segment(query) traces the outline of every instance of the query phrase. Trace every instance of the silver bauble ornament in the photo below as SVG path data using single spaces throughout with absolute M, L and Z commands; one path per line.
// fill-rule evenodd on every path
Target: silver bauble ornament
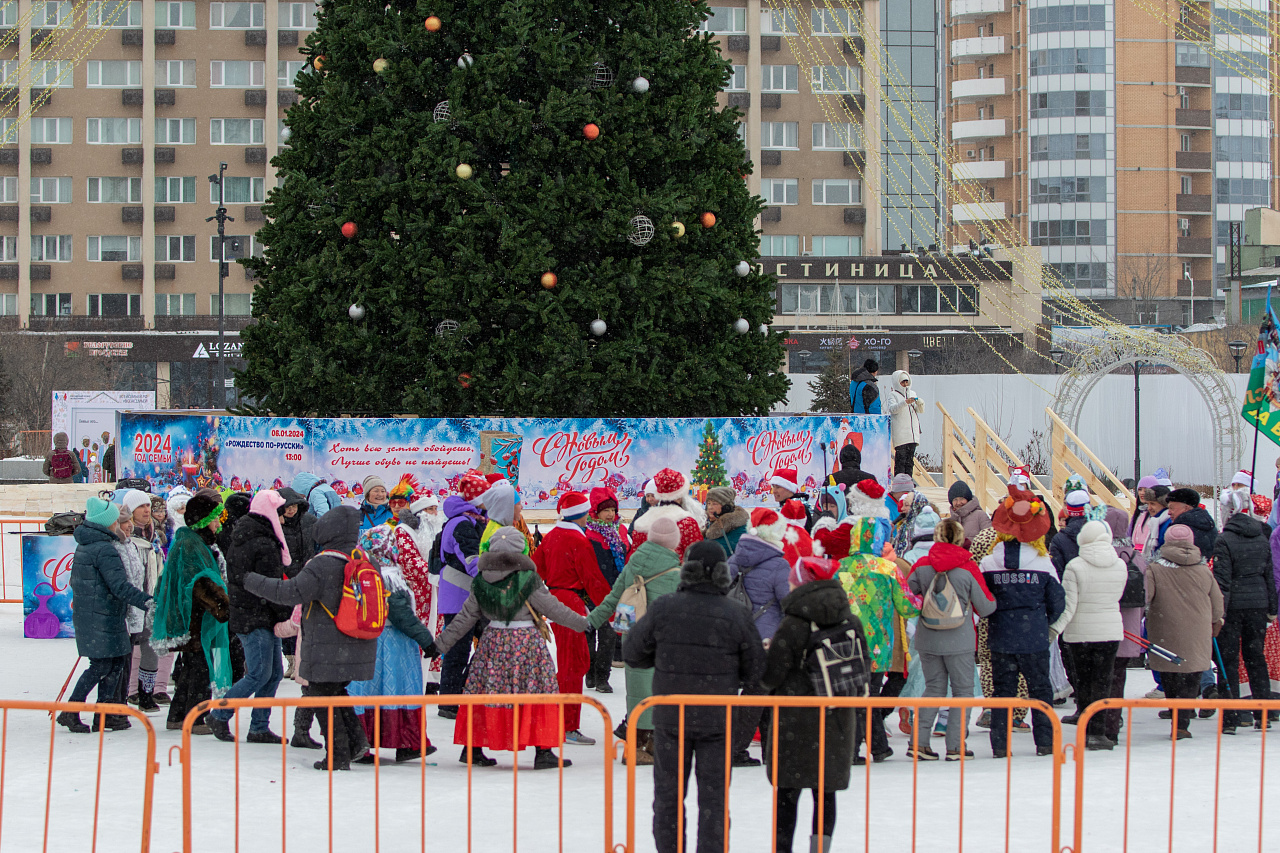
M 734 270 L 739 277 L 744 277 L 750 274 L 751 268 L 751 264 L 744 260 L 735 265 Z
M 637 246 L 642 246 L 651 241 L 655 233 L 653 222 L 647 216 L 637 215 L 629 221 L 630 231 L 627 241 Z
M 450 103 L 447 99 L 438 103 L 433 110 L 433 118 L 435 122 L 443 122 L 449 120 L 450 116 Z
M 471 68 L 475 61 L 473 56 L 468 53 L 464 53 L 457 59 L 457 65 L 460 69 L 465 70 Z
M 740 334 L 746 334 L 750 328 L 749 323 L 745 318 L 740 318 L 734 322 L 734 329 Z
M 769 333 L 769 328 L 767 324 L 761 324 L 758 328 L 759 333 L 763 336 L 767 336 Z
M 601 319 L 597 319 L 591 322 L 590 327 L 591 334 L 598 337 L 604 335 L 607 330 L 607 324 Z
M 602 89 L 613 85 L 616 78 L 613 71 L 602 61 L 599 60 L 594 63 L 591 74 L 588 80 L 589 87 L 593 89 Z
M 650 84 L 646 77 L 641 76 L 634 79 L 632 83 L 632 90 L 636 93 L 642 94 L 648 92 Z
M 365 316 L 366 312 L 364 307 L 358 303 L 354 303 L 349 306 L 348 314 L 351 319 L 355 321 L 361 321 Z
M 280 131 L 280 138 L 282 142 L 288 142 L 291 137 L 292 132 L 290 128 L 286 126 L 283 126 Z

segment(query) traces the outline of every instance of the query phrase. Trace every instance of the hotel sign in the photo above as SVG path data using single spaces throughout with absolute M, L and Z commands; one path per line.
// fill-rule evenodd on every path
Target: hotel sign
M 943 257 L 921 260 L 904 256 L 867 256 L 863 257 L 823 258 L 814 257 L 784 258 L 775 257 L 761 258 L 755 266 L 761 275 L 773 275 L 781 282 L 788 280 L 826 280 L 915 282 L 927 282 L 933 280 L 958 281 L 1010 281 L 1012 277 L 1012 262 L 978 258 Z

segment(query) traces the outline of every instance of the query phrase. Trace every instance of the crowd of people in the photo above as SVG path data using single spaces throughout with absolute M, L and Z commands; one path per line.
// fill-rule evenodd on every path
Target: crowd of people
M 889 727 L 907 735 L 906 756 L 917 761 L 974 759 L 968 707 L 910 709 L 910 697 L 1021 697 L 1076 708 L 1060 720 L 1071 725 L 1098 699 L 1124 696 L 1128 670 L 1146 665 L 1157 679 L 1151 698 L 1239 698 L 1241 657 L 1252 697 L 1271 698 L 1264 637 L 1277 615 L 1280 533 L 1267 522 L 1272 502 L 1251 494 L 1247 475 L 1223 493 L 1220 530 L 1197 492 L 1156 475 L 1140 480 L 1133 514 L 1108 506 L 1075 477 L 1067 480 L 1057 515 L 1023 469 L 1012 470 L 1006 495 L 987 512 L 965 482 L 951 484 L 945 506 L 933 506 L 901 464 L 879 478 L 865 471 L 856 446 L 840 451 L 840 467 L 814 495 L 802 495 L 794 468 L 771 472 L 774 505 L 747 510 L 727 486 L 712 487 L 698 503 L 683 473 L 667 468 L 655 475 L 634 518 L 624 524 L 617 495 L 605 487 L 560 495 L 554 527 L 530 530 L 515 486 L 496 474 L 468 473 L 442 504 L 406 477 L 392 487 L 369 476 L 358 509 L 330 499 L 320 478 L 302 473 L 286 488 L 248 495 L 178 490 L 162 499 L 131 489 L 88 501 L 72 569 L 76 643 L 90 663 L 69 698 L 133 703 L 151 713 L 168 704 L 168 728 L 181 728 L 190 710 L 209 698 L 274 697 L 283 678 L 294 677 L 308 697 L 612 692 L 612 670 L 622 667 L 628 715 L 649 696 L 671 694 L 902 697 L 900 710 L 798 709 L 736 708 L 727 726 L 724 707 L 656 707 L 638 717 L 636 764 L 654 766 L 654 837 L 662 853 L 679 847 L 679 773 L 698 778 L 697 850 L 721 849 L 725 830 L 726 750 L 739 769 L 763 764 L 778 788 L 776 851 L 791 851 L 800 797 L 809 788 L 815 803 L 810 849 L 827 850 L 851 767 L 890 759 Z M 580 728 L 580 705 L 440 705 L 464 764 L 491 766 L 491 751 L 532 749 L 535 770 L 570 766 L 560 747 L 596 743 Z M 435 753 L 420 706 L 369 705 L 324 712 L 296 708 L 290 745 L 318 750 L 310 728 L 318 722 L 326 752 L 317 769 L 347 770 L 386 749 L 405 762 Z M 338 618 L 348 563 L 358 548 L 379 568 L 387 595 L 387 625 L 376 638 L 351 636 Z M 1052 726 L 1038 710 L 991 708 L 977 719 L 997 759 L 1017 751 L 1008 733 L 1029 731 L 1036 755 L 1053 754 Z M 1088 717 L 1087 749 L 1113 750 L 1123 733 L 1118 710 Z M 215 705 L 191 731 L 233 741 L 232 710 Z M 247 742 L 280 744 L 265 707 L 250 714 Z M 1269 714 L 1254 710 L 1222 719 L 1223 733 L 1270 727 Z M 1194 710 L 1167 714 L 1174 738 L 1190 738 Z M 888 402 L 891 410 L 914 410 L 907 376 Z M 74 732 L 91 731 L 78 714 L 62 713 L 57 722 Z M 93 727 L 129 728 L 125 716 L 98 715 Z M 869 410 L 880 404 L 860 387 L 853 392 Z M 930 744 L 945 736 L 942 756 Z

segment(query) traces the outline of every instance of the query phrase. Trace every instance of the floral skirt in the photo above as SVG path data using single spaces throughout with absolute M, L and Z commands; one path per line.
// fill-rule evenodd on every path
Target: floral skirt
M 464 695 L 557 693 L 558 689 L 554 665 L 545 641 L 534 626 L 515 628 L 489 628 L 482 634 L 477 651 L 471 660 Z M 519 750 L 531 746 L 549 748 L 557 746 L 564 740 L 560 708 L 554 705 L 524 705 L 519 708 L 518 733 L 515 707 L 507 705 L 459 706 L 453 741 L 458 744 L 501 750 Z

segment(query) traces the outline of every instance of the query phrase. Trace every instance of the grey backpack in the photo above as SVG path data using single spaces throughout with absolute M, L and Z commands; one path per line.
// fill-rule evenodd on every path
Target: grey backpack
M 946 572 L 936 571 L 924 595 L 919 618 L 921 623 L 933 630 L 948 630 L 958 628 L 971 618 L 964 603 L 960 601 L 959 597 Z

